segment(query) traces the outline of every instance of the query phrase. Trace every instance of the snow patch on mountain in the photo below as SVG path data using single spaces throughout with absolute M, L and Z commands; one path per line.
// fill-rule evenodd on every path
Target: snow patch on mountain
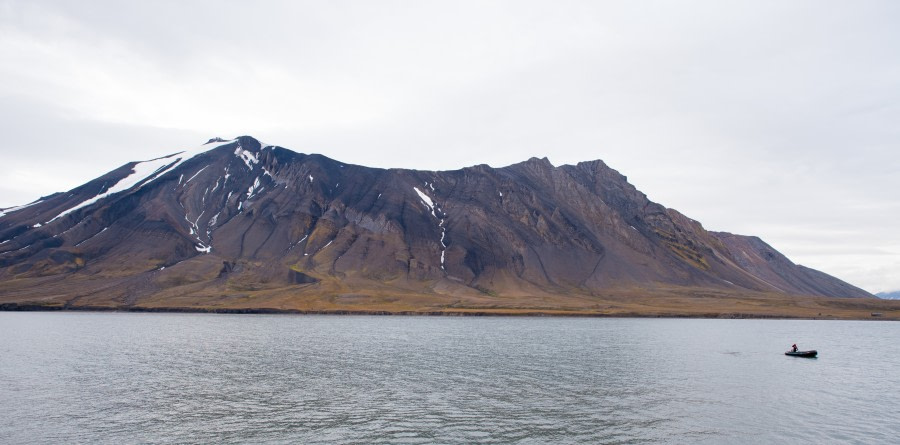
M 31 203 L 15 207 L 12 207 L 4 209 L 0 209 L 0 217 L 4 216 L 10 213 L 18 211 L 35 205 L 44 201 L 40 199 Z
M 106 192 L 97 195 L 80 203 L 64 211 L 48 221 L 48 223 L 94 203 L 104 198 L 117 193 L 128 190 L 136 186 L 156 177 L 172 163 L 175 162 L 169 157 L 143 162 L 138 162 L 132 169 L 132 173 L 111 186 Z
M 243 161 L 251 171 L 254 164 L 258 164 L 259 160 L 257 156 L 252 152 L 243 148 L 239 145 L 235 150 L 234 154 L 243 160 Z
M 160 177 L 192 158 L 216 148 L 234 142 L 232 140 L 213 144 L 209 144 L 179 153 L 151 160 L 136 163 L 130 174 L 113 185 L 104 192 L 84 201 L 79 204 L 64 211 L 46 222 L 51 222 L 77 210 L 90 205 L 104 198 L 120 192 L 129 190 L 136 186 L 138 189 Z

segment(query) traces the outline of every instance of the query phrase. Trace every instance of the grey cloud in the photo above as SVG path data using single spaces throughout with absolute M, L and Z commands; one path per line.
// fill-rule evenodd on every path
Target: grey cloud
M 476 164 L 507 165 L 537 155 L 559 164 L 602 158 L 655 200 L 703 222 L 710 229 L 758 235 L 794 259 L 873 290 L 899 285 L 880 251 L 896 252 L 900 237 L 894 229 L 900 217 L 900 126 L 900 2 L 712 2 L 264 2 L 251 7 L 241 2 L 44 2 L 0 3 L 0 53 L 7 62 L 0 69 L 0 118 L 9 123 L 0 152 L 18 172 L 38 172 L 60 162 L 46 187 L 73 186 L 126 162 L 168 153 L 210 137 L 247 134 L 303 152 L 319 152 L 346 162 L 385 167 L 447 169 Z M 0 205 L 21 204 L 28 192 L 5 180 L 0 186 Z M 847 231 L 846 237 L 825 233 L 821 229 Z

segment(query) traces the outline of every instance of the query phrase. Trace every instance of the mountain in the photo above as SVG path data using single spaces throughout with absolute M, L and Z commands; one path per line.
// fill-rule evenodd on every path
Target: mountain
M 876 296 L 882 299 L 893 300 L 900 300 L 900 291 L 895 291 L 891 292 L 881 292 L 876 294 Z
M 230 140 L 214 139 L 200 147 L 153 160 L 129 163 L 68 192 L 50 195 L 28 205 L 0 210 L 0 302 L 8 308 L 37 307 L 145 309 L 437 312 L 476 311 L 695 314 L 734 313 L 779 314 L 764 308 L 786 304 L 820 310 L 821 303 L 797 304 L 805 298 L 830 297 L 871 300 L 873 295 L 828 275 L 796 264 L 758 238 L 704 230 L 700 223 L 653 202 L 600 160 L 555 167 L 544 157 L 497 169 L 483 164 L 449 172 L 370 168 L 347 164 L 316 154 L 301 154 L 245 136 Z

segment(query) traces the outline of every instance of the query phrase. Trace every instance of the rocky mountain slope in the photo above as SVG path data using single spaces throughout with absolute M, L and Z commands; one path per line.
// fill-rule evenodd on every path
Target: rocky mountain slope
M 620 174 L 599 160 L 555 167 L 545 157 L 497 169 L 482 165 L 451 171 L 381 169 L 345 164 L 320 155 L 301 154 L 248 137 L 211 141 L 201 147 L 150 161 L 130 163 L 70 191 L 47 196 L 32 204 L 0 211 L 0 303 L 43 306 L 143 308 L 219 308 L 388 311 L 511 308 L 535 310 L 614 310 L 634 295 L 801 296 L 871 298 L 871 294 L 818 271 L 796 265 L 759 238 L 707 231 L 696 221 L 648 200 Z

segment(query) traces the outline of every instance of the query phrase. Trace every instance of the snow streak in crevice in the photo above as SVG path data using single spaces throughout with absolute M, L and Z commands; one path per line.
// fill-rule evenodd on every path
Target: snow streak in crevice
M 317 251 L 317 253 L 323 250 L 328 247 L 332 244 L 334 240 L 332 239 L 325 245 Z
M 255 178 L 254 183 L 248 188 L 247 197 L 246 199 L 249 200 L 251 199 L 261 190 L 260 185 L 260 178 L 259 177 Z
M 221 210 L 217 213 L 208 221 L 206 235 L 207 233 L 207 241 L 208 239 L 211 243 L 211 233 L 214 227 L 217 223 L 218 222 L 218 218 L 221 214 Z
M 83 244 L 101 234 L 106 231 L 109 227 L 106 227 L 99 232 L 83 240 L 75 245 L 74 247 L 77 247 Z
M 203 171 L 210 166 L 207 165 L 202 168 L 189 178 L 185 183 L 185 184 L 189 183 L 194 179 Z
M 189 223 L 190 235 L 195 236 L 197 245 L 196 244 L 195 248 L 198 252 L 205 253 L 211 253 L 211 247 L 201 239 L 201 233 L 199 227 L 199 222 L 206 210 L 203 210 L 197 217 L 194 221 L 190 220 L 186 214 L 184 219 Z M 210 237 L 210 230 L 209 229 L 206 231 L 208 240 Z
M 306 234 L 299 240 L 291 244 L 287 250 L 289 251 L 293 249 L 293 247 L 294 247 L 301 243 L 308 238 L 309 234 Z
M 429 196 L 414 186 L 413 188 L 425 206 L 431 213 L 433 217 L 439 219 L 438 227 L 441 232 L 440 240 L 439 241 L 441 248 L 440 260 L 441 262 L 441 269 L 445 271 L 445 254 L 447 246 L 445 240 L 446 234 L 445 219 L 447 215 L 442 210 L 439 204 L 435 203 Z M 435 190 L 432 183 L 430 187 L 433 192 Z M 424 185 L 429 186 L 428 181 Z M 441 216 L 437 216 L 439 212 Z

